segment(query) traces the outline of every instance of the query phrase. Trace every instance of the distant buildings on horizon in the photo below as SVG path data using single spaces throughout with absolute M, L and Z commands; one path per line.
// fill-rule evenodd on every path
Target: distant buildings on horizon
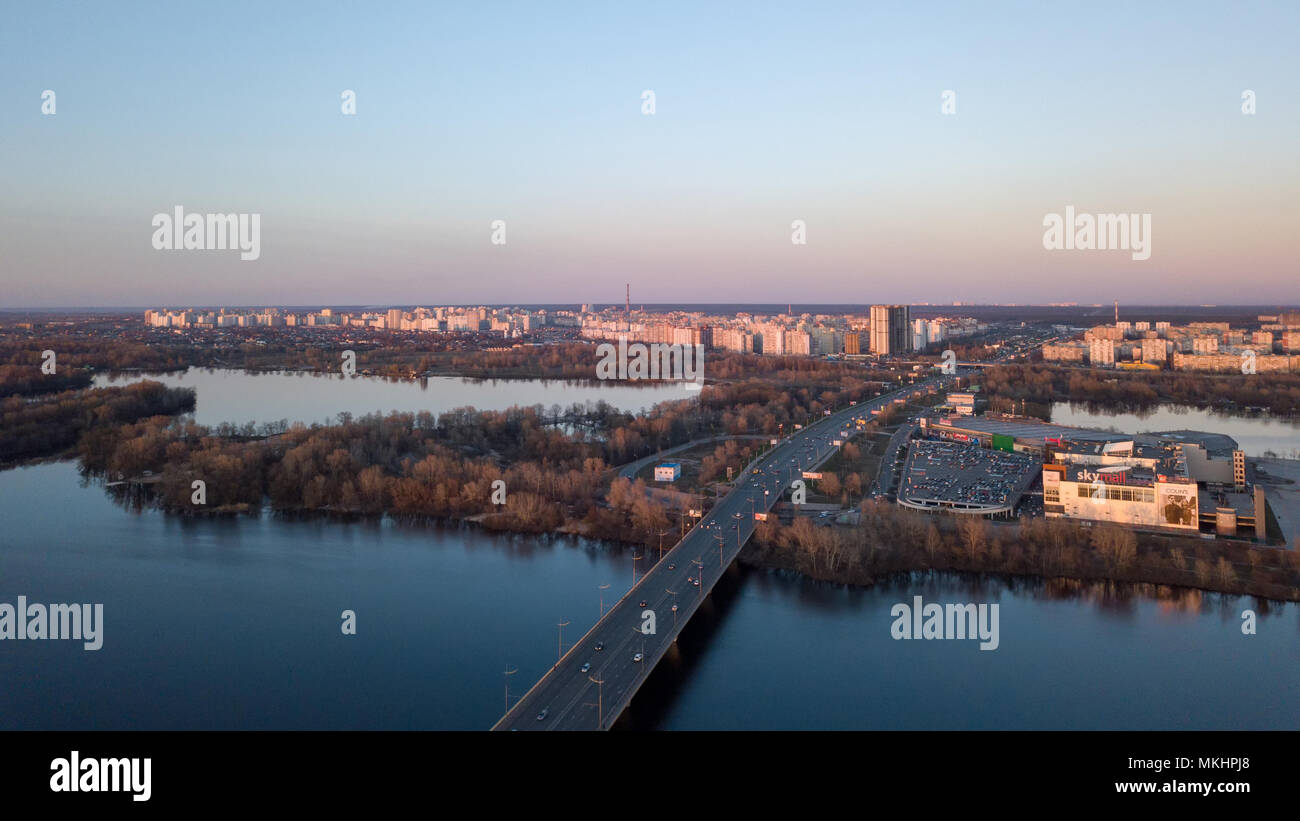
M 340 312 L 327 308 L 305 313 L 274 309 L 221 309 L 145 310 L 144 322 L 152 327 L 208 329 L 254 327 L 358 328 L 420 332 L 480 331 L 515 338 L 549 327 L 576 329 L 583 338 L 688 345 L 746 353 L 777 355 L 891 355 L 921 350 L 940 341 L 974 335 L 987 330 L 987 323 L 961 316 L 911 320 L 907 305 L 872 305 L 867 316 L 819 314 L 753 314 L 742 311 L 726 317 L 699 312 L 672 311 L 656 314 L 634 313 L 619 305 L 593 310 L 585 304 L 580 311 L 474 307 L 445 307 Z
M 1046 362 L 1086 363 L 1094 367 L 1151 370 L 1167 368 L 1189 371 L 1265 373 L 1300 369 L 1300 359 L 1290 354 L 1300 353 L 1300 311 L 1274 315 L 1258 315 L 1260 327 L 1254 330 L 1232 329 L 1228 322 L 1194 322 L 1184 326 L 1175 326 L 1168 322 L 1118 321 L 1111 325 L 1099 325 L 1086 330 L 1080 339 L 1044 345 L 1042 353 Z

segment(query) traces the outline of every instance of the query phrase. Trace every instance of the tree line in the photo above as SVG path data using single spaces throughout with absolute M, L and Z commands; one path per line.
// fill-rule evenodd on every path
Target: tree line
M 1021 399 L 1026 402 L 1027 412 L 1045 419 L 1052 403 L 1058 401 L 1086 403 L 1094 410 L 1143 410 L 1165 403 L 1211 408 L 1233 408 L 1262 407 L 1277 415 L 1293 415 L 1300 411 L 1300 375 L 1277 373 L 1241 375 L 1205 374 L 1176 371 L 1125 372 L 1037 365 L 1011 364 L 985 369 L 983 387 L 994 410 L 1019 409 Z
M 110 431 L 148 417 L 163 416 L 162 425 L 168 416 L 193 410 L 195 401 L 194 390 L 186 388 L 168 388 L 157 382 L 145 381 L 127 386 L 65 392 L 34 398 L 11 396 L 0 402 L 0 464 L 8 465 L 22 460 L 58 455 L 73 447 L 84 437 L 92 433 Z
M 1018 522 L 1002 525 L 974 516 L 922 513 L 875 499 L 862 502 L 860 525 L 853 528 L 818 527 L 807 518 L 797 518 L 788 526 L 774 519 L 759 524 L 749 559 L 761 565 L 791 569 L 822 580 L 869 585 L 892 575 L 920 571 L 945 571 L 1129 582 L 1193 588 L 1300 602 L 1300 556 L 1293 551 L 1261 548 L 1242 543 L 1140 533 L 1115 525 L 1097 524 L 1086 526 L 1069 520 L 1022 517 Z

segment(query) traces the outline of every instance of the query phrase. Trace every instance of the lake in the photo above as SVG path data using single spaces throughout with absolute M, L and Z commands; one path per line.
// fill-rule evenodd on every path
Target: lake
M 621 410 L 636 412 L 663 401 L 698 398 L 679 383 L 586 382 L 558 380 L 477 380 L 449 377 L 391 381 L 378 377 L 330 375 L 301 372 L 248 372 L 220 369 L 190 368 L 185 371 L 158 375 L 96 375 L 94 387 L 118 386 L 148 379 L 173 387 L 188 387 L 196 389 L 195 419 L 199 424 L 214 426 L 226 421 L 237 425 L 277 421 L 335 423 L 338 412 L 354 414 L 428 411 L 435 414 L 468 406 L 483 410 L 502 410 L 517 405 L 567 406 L 603 400 Z

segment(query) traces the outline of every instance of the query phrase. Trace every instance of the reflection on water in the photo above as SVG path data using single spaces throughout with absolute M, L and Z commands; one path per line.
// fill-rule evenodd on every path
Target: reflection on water
M 680 652 L 671 653 L 635 702 L 621 728 L 696 729 L 910 729 L 1299 728 L 1300 652 L 1297 605 L 1144 585 L 930 574 L 902 576 L 868 590 L 815 582 L 784 572 L 741 569 L 725 584 L 717 606 L 682 636 Z M 933 603 L 997 603 L 1000 608 L 1000 648 L 985 653 L 970 641 L 895 641 L 890 635 L 892 605 L 919 595 Z M 1241 613 L 1249 607 L 1258 613 L 1257 635 L 1243 635 Z
M 82 486 L 73 463 L 63 462 L 0 472 L 0 602 L 14 603 L 20 594 L 41 602 L 95 602 L 104 604 L 104 646 L 88 654 L 73 642 L 0 641 L 0 728 L 100 729 L 245 728 L 486 729 L 503 712 L 504 669 L 517 668 L 510 690 L 518 696 L 554 663 L 558 621 L 570 621 L 563 638 L 570 642 L 597 621 L 601 583 L 614 585 L 604 596 L 623 592 L 630 583 L 631 553 L 621 548 L 572 538 L 500 535 L 469 527 L 407 527 L 385 520 L 341 521 L 273 516 L 217 518 L 172 517 L 148 509 L 128 516 L 94 483 Z M 348 608 L 357 614 L 357 636 L 342 636 L 340 616 Z
M 354 414 L 428 411 L 436 414 L 467 406 L 487 411 L 540 404 L 549 409 L 554 405 L 567 409 L 572 403 L 604 402 L 631 413 L 650 408 L 658 402 L 697 398 L 678 383 L 640 385 L 627 382 L 580 382 L 557 380 L 491 380 L 433 377 L 414 380 L 390 380 L 379 377 L 328 375 L 305 372 L 247 372 L 231 370 L 191 368 L 183 372 L 148 376 L 137 374 L 115 378 L 105 374 L 95 376 L 96 388 L 150 379 L 174 387 L 196 388 L 196 422 L 213 427 L 227 421 L 234 424 L 274 422 L 335 423 L 340 412 Z
M 1130 434 L 1183 429 L 1201 430 L 1228 435 L 1235 439 L 1248 456 L 1264 456 L 1269 451 L 1278 456 L 1300 459 L 1300 420 L 1284 420 L 1261 416 L 1230 415 L 1209 410 L 1175 405 L 1163 405 L 1151 410 L 1132 413 L 1093 412 L 1086 404 L 1054 403 L 1051 408 L 1051 421 L 1058 424 L 1107 430 Z
M 507 668 L 512 696 L 520 695 L 555 662 L 560 621 L 566 648 L 597 620 L 600 600 L 625 592 L 631 580 L 633 550 L 578 539 L 497 534 L 467 526 L 421 527 L 379 519 L 343 520 L 270 515 L 208 519 L 167 516 L 146 508 L 127 514 L 96 482 L 80 482 L 75 464 L 65 461 L 0 472 L 0 600 L 104 603 L 104 648 L 88 653 L 72 642 L 7 641 L 0 644 L 0 728 L 270 728 L 485 729 L 503 712 Z M 981 576 L 901 575 L 870 589 L 814 582 L 792 574 L 733 567 L 638 696 L 622 727 L 691 729 L 1192 728 L 1300 728 L 1300 611 L 1297 606 L 1151 586 Z M 1001 643 L 988 653 L 969 641 L 894 641 L 890 607 L 918 595 L 933 603 L 998 603 Z M 339 615 L 347 608 L 357 612 L 357 636 L 342 636 Z M 1241 634 L 1241 610 L 1259 613 L 1257 635 Z

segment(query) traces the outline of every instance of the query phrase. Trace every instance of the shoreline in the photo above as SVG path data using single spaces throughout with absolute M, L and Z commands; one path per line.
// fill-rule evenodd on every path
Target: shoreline
M 899 574 L 956 574 L 1042 581 L 1146 586 L 1300 603 L 1300 572 L 1292 571 L 1287 582 L 1256 580 L 1251 570 L 1256 564 L 1235 554 L 1273 555 L 1300 567 L 1288 548 L 1236 545 L 1212 551 L 1212 544 L 1197 538 L 1143 534 L 1138 540 L 1140 550 L 1130 563 L 1114 572 L 1103 572 L 1095 564 L 1103 559 L 1094 548 L 1080 548 L 1084 562 L 1070 566 L 1070 559 L 1042 559 L 1059 563 L 1038 571 L 1016 564 L 1018 556 L 1012 548 L 1026 548 L 1030 540 L 1017 533 L 1011 541 L 996 533 L 996 540 L 1008 548 L 1006 552 L 994 551 L 972 559 L 949 552 L 930 554 L 926 542 L 927 532 L 917 531 L 921 538 L 905 545 L 905 538 L 895 543 L 903 548 L 871 556 L 880 563 L 868 567 L 858 562 L 831 568 L 808 562 L 797 545 L 780 545 L 763 532 L 779 527 L 790 531 L 790 526 L 777 525 L 758 531 L 741 552 L 736 563 L 759 569 L 791 572 L 809 580 L 867 589 L 880 586 Z M 148 506 L 165 516 L 198 519 L 269 515 L 289 520 L 390 521 L 402 526 L 421 528 L 449 528 L 474 527 L 490 533 L 584 539 L 622 548 L 646 549 L 644 543 L 596 531 L 587 519 L 566 519 L 554 528 L 517 527 L 506 511 L 489 511 L 461 516 L 405 516 L 394 513 L 323 509 L 278 509 L 240 505 L 202 511 L 170 510 L 152 499 Z M 1201 548 L 1230 561 L 1231 577 L 1205 577 L 1206 570 L 1196 565 Z M 945 530 L 956 530 L 939 517 L 919 514 L 920 522 Z M 1162 551 L 1177 551 L 1187 562 L 1185 567 L 1170 566 Z M 838 536 L 855 535 L 862 525 L 835 530 Z

